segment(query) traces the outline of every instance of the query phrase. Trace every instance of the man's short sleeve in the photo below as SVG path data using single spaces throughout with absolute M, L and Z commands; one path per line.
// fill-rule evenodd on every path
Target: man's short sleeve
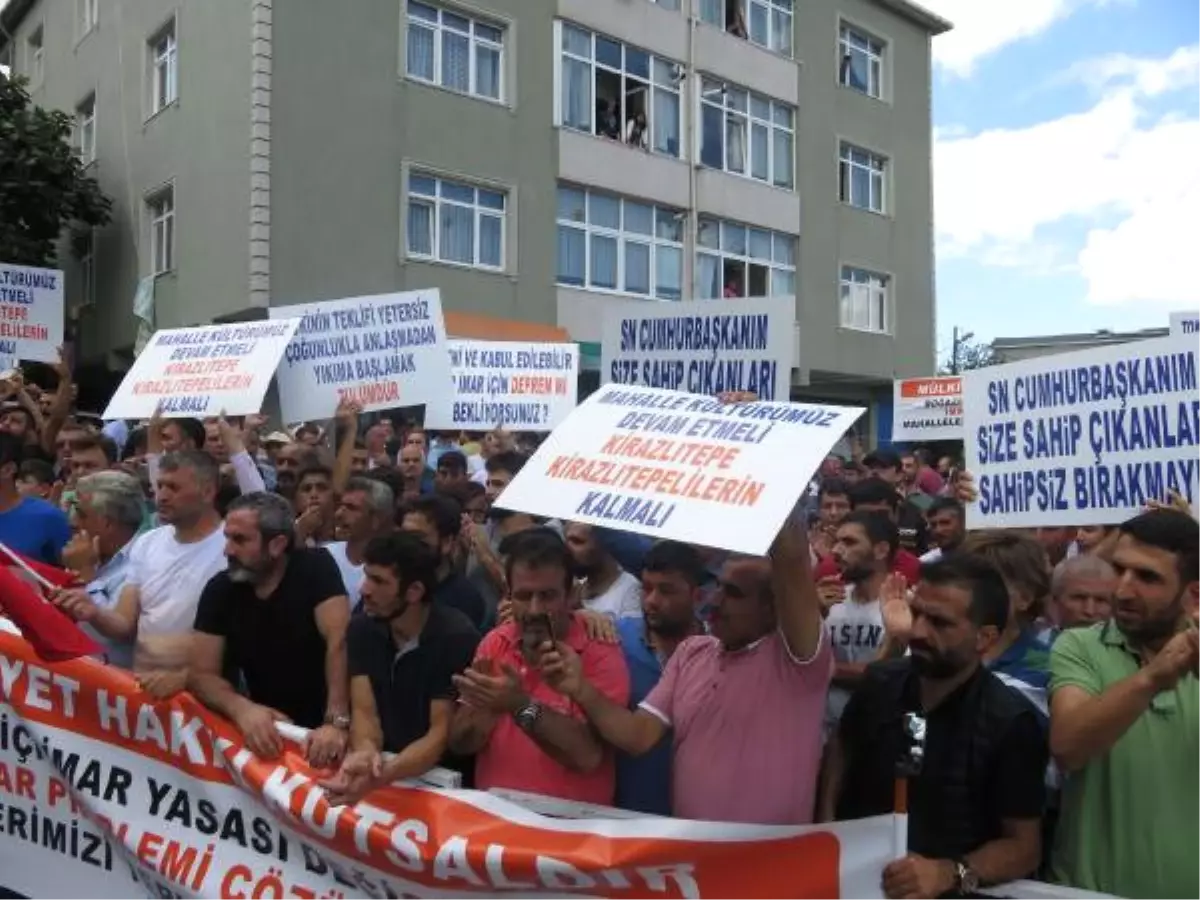
M 352 679 L 359 676 L 370 676 L 371 670 L 369 659 L 375 624 L 370 618 L 360 615 L 351 618 L 346 637 L 347 642 L 348 676 Z
M 1095 664 L 1091 650 L 1099 641 L 1095 628 L 1105 626 L 1096 626 L 1089 628 L 1070 629 L 1063 632 L 1054 643 L 1050 655 L 1050 694 L 1065 686 L 1079 687 L 1093 695 L 1099 695 L 1104 687 L 1101 674 Z
M 692 650 L 691 639 L 683 642 L 671 656 L 660 678 L 639 706 L 661 720 L 669 727 L 673 727 L 674 719 L 674 698 L 683 660 Z
M 1047 737 L 1035 711 L 1030 707 L 1015 718 L 998 744 L 995 755 L 995 767 L 991 778 L 995 807 L 1002 819 L 1036 819 L 1043 815 L 1046 799 L 1045 779 L 1049 756 Z
M 303 572 L 304 589 L 309 592 L 314 609 L 333 597 L 346 596 L 347 591 L 336 562 L 330 554 L 322 548 L 304 552 L 306 559 Z
M 209 580 L 202 591 L 198 605 L 194 625 L 194 631 L 221 637 L 228 638 L 231 632 L 233 603 L 232 592 L 232 584 L 225 573 L 220 573 Z
M 628 706 L 630 691 L 630 677 L 620 646 L 593 641 L 587 646 L 582 659 L 584 677 L 608 700 L 624 708 Z

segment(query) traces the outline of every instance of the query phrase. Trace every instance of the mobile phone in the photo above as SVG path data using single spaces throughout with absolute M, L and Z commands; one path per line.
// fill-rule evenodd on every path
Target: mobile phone
M 546 642 L 554 643 L 556 639 L 552 620 L 548 614 L 542 613 L 525 616 L 522 627 L 522 648 L 527 653 L 534 653 Z

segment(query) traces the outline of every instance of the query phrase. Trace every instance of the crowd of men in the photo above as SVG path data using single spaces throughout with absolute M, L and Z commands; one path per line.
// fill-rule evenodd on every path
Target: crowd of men
M 60 389 L 37 398 L 18 378 L 0 387 L 0 542 L 27 557 L 71 569 L 79 582 L 52 599 L 104 645 L 108 663 L 128 669 L 159 700 L 185 689 L 237 726 L 253 753 L 270 759 L 282 752 L 279 721 L 308 728 L 307 755 L 334 803 L 352 804 L 380 785 L 448 766 L 480 790 L 501 788 L 658 815 L 726 822 L 795 825 L 893 812 L 898 778 L 906 784 L 910 853 L 886 867 L 882 888 L 893 898 L 970 894 L 978 887 L 1030 876 L 1127 897 L 1196 896 L 1200 809 L 1197 613 L 1200 527 L 1190 513 L 1168 503 L 1112 526 L 967 532 L 963 504 L 974 496 L 970 476 L 945 461 L 881 450 L 829 458 L 764 559 L 502 510 L 493 503 L 525 463 L 537 440 L 507 433 L 439 434 L 338 408 L 331 435 L 314 425 L 271 432 L 261 418 L 92 423 L 72 415 L 69 373 L 60 366 Z

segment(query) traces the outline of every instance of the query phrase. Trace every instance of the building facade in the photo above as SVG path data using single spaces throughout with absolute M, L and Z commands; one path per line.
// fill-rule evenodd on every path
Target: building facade
M 1008 363 L 1078 351 L 1095 349 L 1100 347 L 1165 337 L 1170 333 L 1170 328 L 1144 328 L 1130 332 L 1116 332 L 1104 329 L 1094 332 L 1009 338 L 1001 337 L 994 339 L 991 344 L 993 364 Z
M 455 331 L 511 337 L 569 335 L 594 356 L 605 308 L 614 301 L 795 295 L 800 336 L 796 397 L 865 403 L 890 397 L 891 378 L 932 371 L 934 339 L 929 39 L 950 25 L 906 0 L 701 0 L 358 0 L 347 4 L 322 0 L 9 0 L 0 32 L 0 60 L 30 79 L 35 102 L 75 113 L 79 149 L 114 204 L 114 222 L 96 235 L 75 237 L 63 259 L 81 358 L 113 372 L 128 364 L 137 326 L 131 307 L 138 281 L 152 275 L 158 328 L 262 316 L 266 307 L 360 294 L 438 286 Z

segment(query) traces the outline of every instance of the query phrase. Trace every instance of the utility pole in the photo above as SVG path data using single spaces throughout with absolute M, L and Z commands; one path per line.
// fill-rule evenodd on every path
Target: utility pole
M 951 374 L 956 375 L 960 374 L 960 348 L 974 337 L 973 332 L 968 332 L 961 334 L 958 326 L 953 327 L 953 335 L 951 365 Z

